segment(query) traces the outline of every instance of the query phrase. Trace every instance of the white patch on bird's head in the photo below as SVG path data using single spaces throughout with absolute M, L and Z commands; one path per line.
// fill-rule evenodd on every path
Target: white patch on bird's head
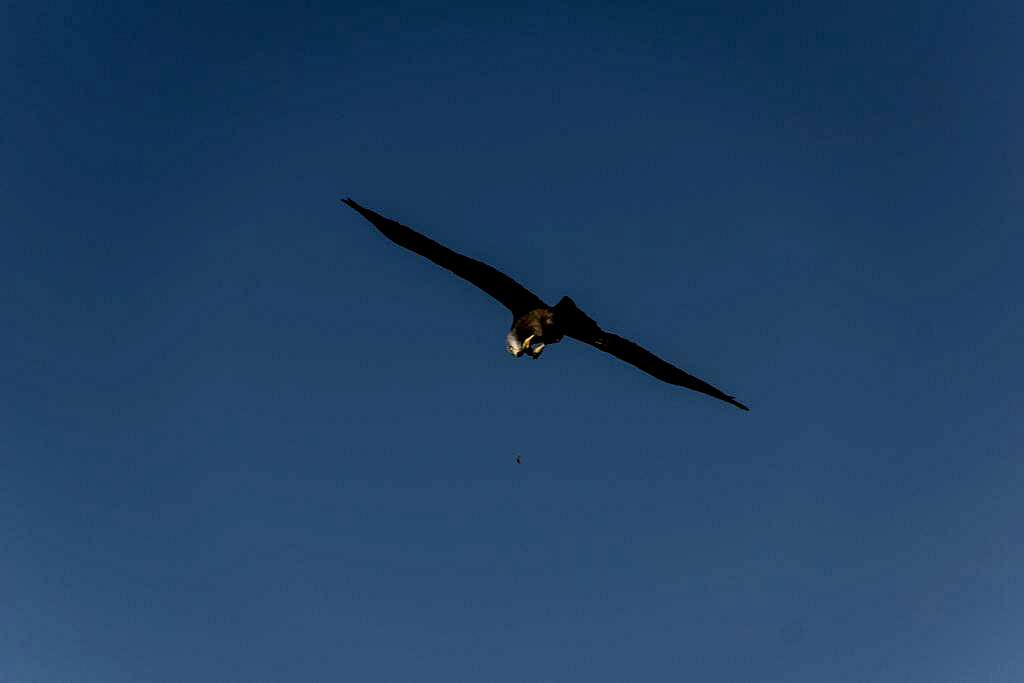
M 515 334 L 515 330 L 511 330 L 507 335 L 507 350 L 513 355 L 518 358 L 523 354 L 523 349 L 522 344 Z

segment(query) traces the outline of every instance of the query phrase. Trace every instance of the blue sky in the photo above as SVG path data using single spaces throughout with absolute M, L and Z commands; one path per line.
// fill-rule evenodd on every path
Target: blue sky
M 1021 7 L 1015 2 L 575 5 L 523 4 L 496 9 L 442 5 L 95 3 L 8 3 L 0 17 L 0 213 L 3 217 L 0 407 L 0 679 L 16 681 L 738 681 L 1010 681 L 1024 678 L 1022 443 L 1021 173 Z M 337 199 L 351 197 L 513 275 L 551 303 L 566 293 L 607 328 L 634 339 L 746 402 L 752 413 L 660 383 L 592 349 L 567 340 L 534 362 L 505 353 L 506 311 L 479 291 L 388 242 Z

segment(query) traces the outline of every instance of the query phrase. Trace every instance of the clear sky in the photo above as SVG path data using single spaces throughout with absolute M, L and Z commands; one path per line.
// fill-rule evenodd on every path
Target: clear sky
M 556 681 L 1018 682 L 1024 679 L 1024 550 L 1022 212 L 1024 16 L 1020 2 L 712 3 L 512 4 L 498 10 L 415 4 L 87 3 L 8 2 L 0 12 L 0 269 L 0 680 L 13 682 Z M 480 291 L 392 244 L 337 200 L 346 195 L 510 273 L 552 303 L 566 293 L 598 321 L 739 397 L 752 413 L 659 382 L 591 348 L 566 340 L 535 362 L 505 352 L 509 314 Z

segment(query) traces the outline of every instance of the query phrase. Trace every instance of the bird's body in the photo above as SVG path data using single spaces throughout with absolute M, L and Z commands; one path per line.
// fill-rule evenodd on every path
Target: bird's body
M 525 353 L 534 359 L 538 358 L 546 345 L 556 343 L 562 339 L 564 333 L 556 321 L 556 317 L 553 310 L 547 306 L 529 311 L 514 321 L 506 337 L 509 352 L 518 358 Z
M 534 359 L 538 358 L 546 345 L 558 343 L 567 334 L 572 322 L 571 311 L 575 306 L 567 296 L 553 307 L 544 306 L 529 311 L 515 319 L 507 336 L 508 350 L 517 358 L 525 353 Z
M 349 198 L 345 203 L 365 217 L 383 234 L 397 244 L 419 254 L 477 286 L 507 307 L 512 313 L 512 325 L 506 337 L 508 351 L 517 358 L 525 354 L 537 360 L 546 346 L 557 343 L 567 336 L 595 347 L 631 364 L 663 381 L 707 394 L 744 410 L 748 408 L 720 390 L 663 360 L 635 343 L 604 330 L 578 307 L 567 295 L 552 307 L 513 279 L 488 265 L 460 254 L 407 227 L 361 206 Z

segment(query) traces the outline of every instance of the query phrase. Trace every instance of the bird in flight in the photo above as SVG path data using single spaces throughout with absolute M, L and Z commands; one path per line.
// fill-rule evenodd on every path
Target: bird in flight
M 478 287 L 509 309 L 512 314 L 512 326 L 507 335 L 507 350 L 517 358 L 525 354 L 536 360 L 547 345 L 557 343 L 567 336 L 595 347 L 612 355 L 667 383 L 700 392 L 729 403 L 743 410 L 749 410 L 745 405 L 706 382 L 683 371 L 631 341 L 604 330 L 566 295 L 555 306 L 548 306 L 541 299 L 510 277 L 488 265 L 458 253 L 414 230 L 362 206 L 351 199 L 343 199 L 344 203 L 358 212 L 391 241 L 424 257 Z

